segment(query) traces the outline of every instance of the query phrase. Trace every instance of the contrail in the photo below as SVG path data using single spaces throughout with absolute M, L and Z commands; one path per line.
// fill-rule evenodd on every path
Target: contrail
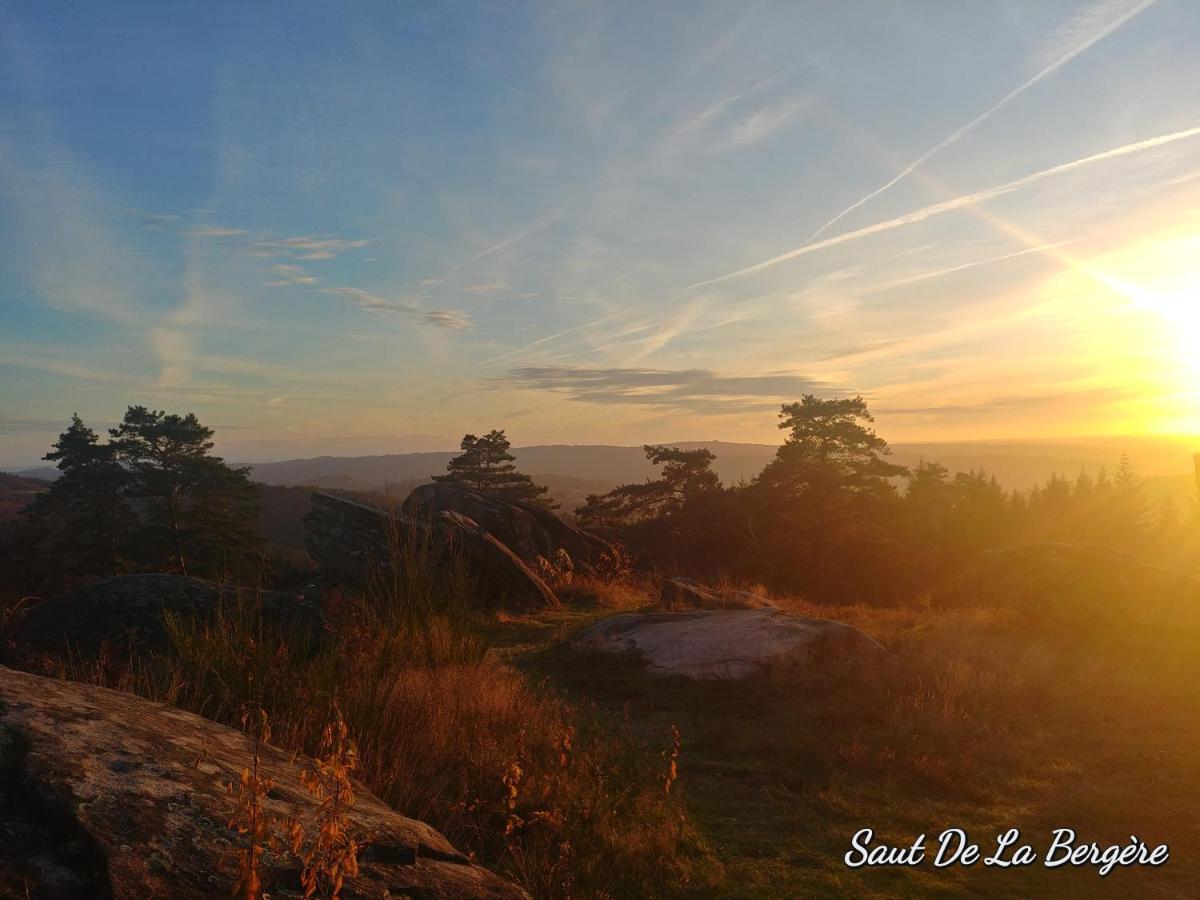
M 1029 247 L 1018 251 L 971 261 L 957 265 L 923 273 L 871 287 L 858 293 L 858 296 L 866 296 L 923 281 L 939 278 L 962 271 L 1046 251 L 1078 242 L 1081 238 L 1075 238 L 1067 240 Z
M 1011 182 L 921 208 L 901 216 L 813 243 L 806 243 L 793 250 L 740 270 L 690 285 L 689 289 L 715 284 L 756 272 L 810 253 L 899 227 L 920 222 L 940 214 L 976 204 L 1016 191 L 1038 181 L 1098 162 L 1129 155 L 1200 135 L 1200 126 L 1135 142 L 1033 173 Z
M 851 204 L 822 225 L 805 242 L 812 243 L 840 220 L 898 183 L 935 155 L 973 130 L 1026 91 L 1118 29 L 1156 2 L 1156 0 L 1143 0 L 1141 2 L 1097 33 L 1056 60 L 1010 92 L 981 114 L 956 130 L 940 142 L 922 154 L 886 183 Z

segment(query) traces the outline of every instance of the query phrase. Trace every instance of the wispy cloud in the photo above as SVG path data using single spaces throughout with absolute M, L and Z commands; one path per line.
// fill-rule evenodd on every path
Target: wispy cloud
M 1082 19 L 1077 17 L 1066 33 L 1076 42 L 1031 77 L 1019 85 L 980 114 L 954 131 L 913 160 L 891 179 L 849 205 L 823 224 L 810 235 L 806 242 L 815 241 L 837 222 L 896 185 L 934 156 L 947 148 L 975 129 L 1028 90 L 1117 30 L 1156 2 L 1158 0 L 1141 0 L 1113 19 L 1104 19 L 1103 24 L 1098 24 L 1095 12 L 1110 13 L 1115 4 L 1108 2 L 1097 4 Z
M 717 277 L 692 284 L 688 288 L 697 288 L 722 282 L 754 273 L 808 254 L 876 234 L 923 221 L 941 214 L 968 207 L 1017 191 L 1039 181 L 1097 163 L 1134 154 L 1200 135 L 1200 126 L 1145 139 L 1045 169 L 1004 184 L 930 205 L 900 216 L 813 243 L 806 243 L 795 249 L 747 267 Z
M 360 288 L 339 286 L 318 289 L 323 293 L 342 297 L 360 309 L 382 312 L 397 313 L 410 316 L 420 323 L 455 331 L 463 331 L 471 328 L 474 320 L 468 313 L 457 310 L 421 310 L 419 303 L 413 300 L 398 300 L 385 298 Z
M 186 233 L 191 236 L 200 237 L 222 238 L 231 237 L 238 237 L 247 235 L 249 233 L 246 229 L 223 227 L 208 227 L 204 228 L 188 229 Z
M 457 310 L 434 310 L 417 314 L 418 320 L 430 325 L 456 331 L 462 331 L 470 329 L 473 325 L 473 319 L 468 313 Z
M 312 286 L 319 282 L 318 278 L 307 273 L 302 266 L 291 264 L 280 264 L 272 267 L 276 277 L 272 280 L 267 282 L 267 286 L 276 287 L 299 286 Z
M 519 243 L 539 232 L 548 228 L 561 220 L 564 214 L 562 211 L 555 211 L 543 219 L 481 250 L 471 257 L 471 261 L 476 261 L 497 253 L 509 247 Z
M 522 346 L 493 357 L 482 360 L 476 365 L 485 366 L 504 361 L 564 337 L 569 336 L 613 320 L 618 315 L 614 313 L 570 327 L 542 337 Z
M 494 381 L 502 386 L 564 393 L 570 400 L 601 404 L 630 404 L 713 412 L 749 411 L 773 407 L 783 400 L 795 399 L 805 393 L 831 389 L 829 384 L 817 378 L 789 373 L 769 373 L 757 375 L 726 375 L 705 369 L 669 370 L 630 367 L 612 368 L 592 368 L 563 365 L 559 366 L 525 366 L 516 368 Z
M 811 104 L 807 98 L 798 100 L 790 100 L 774 106 L 757 109 L 735 123 L 726 138 L 718 144 L 718 149 L 729 150 L 742 149 L 760 143 L 789 122 Z
M 1004 254 L 996 255 L 930 271 L 878 284 L 856 292 L 856 296 L 865 296 L 890 290 L 899 287 L 943 277 L 968 270 L 1030 255 L 1042 253 L 1076 243 L 1083 238 L 1044 244 Z
M 504 290 L 507 286 L 505 282 L 501 281 L 492 281 L 473 284 L 463 289 L 468 293 L 479 296 L 496 293 Z
M 343 297 L 356 306 L 363 309 L 394 312 L 411 313 L 416 312 L 419 304 L 410 300 L 394 300 L 385 298 L 360 288 L 340 286 L 338 287 L 328 287 L 320 289 L 322 293 Z
M 252 253 L 263 256 L 285 256 L 297 260 L 324 260 L 331 259 L 347 251 L 368 246 L 374 239 L 347 239 L 328 234 L 318 234 L 276 239 L 258 239 L 251 242 L 250 247 Z

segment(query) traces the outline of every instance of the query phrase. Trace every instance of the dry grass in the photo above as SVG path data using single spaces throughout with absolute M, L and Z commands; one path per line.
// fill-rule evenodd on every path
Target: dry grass
M 595 576 L 574 575 L 570 581 L 554 583 L 553 587 L 556 593 L 564 603 L 578 607 L 590 607 L 598 610 L 619 612 L 641 609 L 650 606 L 658 599 L 658 588 L 652 579 L 643 576 L 614 579 Z
M 658 592 L 653 582 L 576 579 L 557 587 L 570 608 L 544 615 L 478 622 L 461 613 L 468 600 L 457 574 L 417 567 L 364 598 L 347 601 L 327 645 L 317 648 L 264 631 L 251 603 L 229 608 L 209 625 L 170 622 L 176 655 L 170 665 L 127 673 L 127 686 L 233 724 L 243 703 L 253 699 L 271 711 L 276 744 L 317 754 L 336 700 L 357 750 L 358 778 L 391 805 L 436 826 L 483 863 L 516 879 L 538 897 L 637 897 L 954 896 L 969 890 L 982 896 L 1094 895 L 1098 885 L 1115 896 L 1177 897 L 1200 873 L 1186 857 L 1161 870 L 1122 873 L 1100 883 L 1088 871 L 963 873 L 923 870 L 849 872 L 839 865 L 850 835 L 864 826 L 896 841 L 952 824 L 985 837 L 1011 825 L 1034 837 L 1066 824 L 1094 840 L 1127 840 L 1131 831 L 1183 847 L 1200 844 L 1194 813 L 1200 781 L 1200 669 L 1191 632 L 1136 628 L 1072 617 L 1070 610 L 962 606 L 942 609 L 921 598 L 904 607 L 816 605 L 801 597 L 771 596 L 784 609 L 852 624 L 884 643 L 900 660 L 898 672 L 883 682 L 761 680 L 744 684 L 692 684 L 649 677 L 630 661 L 568 652 L 560 640 L 568 630 L 609 611 L 652 607 Z M 507 636 L 512 662 L 501 661 L 488 640 Z M 713 587 L 767 594 L 760 586 L 731 582 Z
M 417 547 L 402 548 L 404 571 L 380 578 L 366 597 L 344 599 L 321 647 L 265 627 L 252 595 L 224 607 L 209 621 L 167 620 L 173 650 L 167 659 L 137 660 L 117 678 L 119 686 L 236 726 L 247 703 L 269 712 L 273 744 L 317 757 L 345 774 L 345 748 L 353 742 L 356 776 L 377 796 L 404 814 L 427 821 L 486 866 L 511 876 L 538 897 L 676 896 L 709 882 L 713 872 L 686 819 L 682 792 L 662 790 L 678 776 L 678 749 L 669 726 L 649 735 L 599 716 L 588 704 L 576 705 L 500 660 L 489 650 L 482 623 L 465 614 L 473 584 Z M 314 882 L 330 889 L 354 862 L 335 826 L 323 845 L 314 837 Z M 99 666 L 73 675 L 101 680 L 112 669 Z M 345 729 L 331 739 L 330 721 Z

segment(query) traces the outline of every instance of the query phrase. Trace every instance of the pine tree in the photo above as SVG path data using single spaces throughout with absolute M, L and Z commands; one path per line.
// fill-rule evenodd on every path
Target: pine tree
M 532 502 L 547 506 L 557 505 L 546 496 L 548 488 L 534 483 L 530 477 L 518 471 L 515 465 L 515 458 L 509 451 L 511 446 L 503 430 L 493 430 L 481 437 L 471 434 L 465 435 L 460 444 L 461 454 L 451 459 L 447 465 L 447 475 L 434 476 L 434 480 L 456 484 L 471 490 L 512 500 Z
M 886 442 L 868 426 L 874 421 L 862 397 L 824 400 L 806 394 L 800 402 L 782 406 L 779 427 L 791 433 L 756 481 L 754 491 L 762 508 L 768 554 L 788 566 L 796 581 L 820 597 L 827 595 L 834 565 L 844 581 L 856 580 L 867 568 L 867 559 L 896 541 L 890 518 L 898 511 L 897 492 L 888 479 L 906 474 L 907 470 L 884 459 L 890 452 Z
M 75 413 L 70 425 L 43 459 L 54 462 L 61 473 L 48 490 L 38 496 L 28 510 L 28 516 L 52 544 L 56 567 L 61 574 L 118 574 L 122 568 L 124 543 L 132 529 L 132 515 L 123 496 L 129 481 L 128 473 L 118 464 L 112 445 L 99 443 L 96 433 Z
M 247 469 L 233 469 L 211 453 L 213 431 L 201 424 L 193 413 L 183 416 L 137 406 L 129 407 L 121 424 L 110 431 L 112 451 L 129 475 L 128 494 L 140 511 L 139 554 L 147 563 L 187 574 L 189 568 L 223 575 L 253 555 L 260 540 L 257 535 L 257 490 L 249 478 Z

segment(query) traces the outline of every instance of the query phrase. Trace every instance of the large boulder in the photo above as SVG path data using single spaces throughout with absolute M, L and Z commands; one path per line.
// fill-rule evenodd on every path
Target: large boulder
M 638 655 L 652 672 L 679 675 L 694 679 L 735 679 L 785 670 L 796 678 L 875 672 L 890 663 L 890 654 L 876 641 L 849 625 L 836 621 L 795 616 L 776 609 L 754 609 L 746 610 L 716 610 L 616 615 L 593 624 L 576 639 L 577 648 Z
M 745 591 L 720 591 L 708 588 L 690 579 L 681 577 L 671 577 L 664 580 L 661 588 L 659 606 L 665 610 L 706 609 L 749 609 L 776 608 L 776 604 L 767 598 Z
M 301 635 L 315 643 L 324 631 L 324 619 L 319 604 L 299 594 L 245 589 L 219 585 L 196 578 L 167 574 L 139 574 L 114 577 L 87 585 L 51 599 L 30 610 L 20 624 L 16 641 L 21 648 L 53 652 L 68 650 L 85 658 L 95 658 L 106 650 L 112 657 L 127 659 L 130 653 L 157 652 L 166 648 L 168 641 L 164 615 L 170 614 L 186 620 L 204 620 L 212 615 L 220 603 L 246 602 L 260 608 L 263 622 Z
M 406 499 L 401 509 L 412 517 L 428 517 L 444 511 L 452 511 L 468 517 L 495 537 L 529 565 L 536 565 L 540 559 L 554 560 L 561 550 L 568 554 L 575 570 L 587 574 L 592 573 L 607 560 L 611 562 L 619 559 L 619 553 L 613 545 L 564 521 L 547 508 L 534 503 L 512 500 L 476 492 L 450 482 L 435 481 L 415 488 Z
M 231 788 L 254 759 L 254 743 L 240 732 L 190 714 L 109 689 L 45 678 L 0 668 L 0 851 L 0 896 L 16 898 L 173 898 L 179 900 L 229 896 L 234 882 L 234 850 L 242 839 L 228 827 L 238 802 Z M 360 875 L 346 880 L 343 898 L 524 898 L 526 892 L 472 863 L 432 827 L 391 810 L 358 785 L 355 800 L 344 816 L 350 837 L 364 845 L 359 854 Z M 261 800 L 271 834 L 284 835 L 288 820 L 300 822 L 310 837 L 316 831 L 321 802 L 301 785 L 301 771 L 312 764 L 265 745 L 260 750 L 259 774 L 273 784 Z M 261 876 L 266 894 L 301 897 L 299 857 L 277 848 L 262 857 Z
M 559 606 L 558 598 L 542 578 L 504 544 L 466 515 L 448 509 L 428 516 L 413 516 L 403 511 L 388 511 L 340 496 L 316 493 L 305 521 L 308 551 L 323 572 L 354 588 L 368 585 L 374 573 L 404 562 L 402 548 L 414 535 L 420 540 L 431 538 L 443 560 L 463 559 L 479 581 L 480 605 L 526 611 Z

